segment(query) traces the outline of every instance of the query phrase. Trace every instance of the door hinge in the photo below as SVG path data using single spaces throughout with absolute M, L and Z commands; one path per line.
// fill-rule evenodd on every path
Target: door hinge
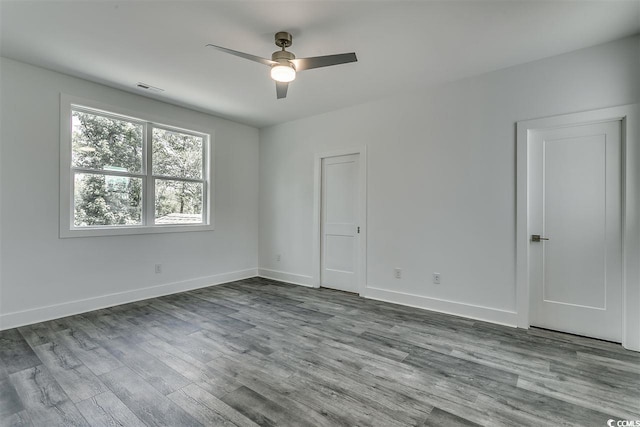
M 358 226 L 357 229 L 357 233 L 360 234 L 360 226 Z

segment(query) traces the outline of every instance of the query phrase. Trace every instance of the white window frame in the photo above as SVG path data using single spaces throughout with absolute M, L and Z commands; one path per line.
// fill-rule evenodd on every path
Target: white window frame
M 213 176 L 212 172 L 213 158 L 213 130 L 179 122 L 161 117 L 155 117 L 148 114 L 61 93 L 60 98 L 60 185 L 59 234 L 60 238 L 146 234 L 178 232 L 209 231 L 214 230 L 213 211 Z M 72 167 L 72 131 L 72 110 L 79 110 L 124 120 L 144 125 L 142 156 L 142 171 L 138 173 L 121 173 L 110 171 L 109 175 L 120 175 L 142 179 L 142 225 L 95 226 L 75 227 L 74 222 L 74 171 L 103 174 L 103 171 L 87 170 Z M 202 180 L 159 175 L 153 175 L 151 152 L 153 127 L 203 137 L 203 175 Z M 155 179 L 166 179 L 178 181 L 203 182 L 203 205 L 202 212 L 203 222 L 198 224 L 155 224 Z

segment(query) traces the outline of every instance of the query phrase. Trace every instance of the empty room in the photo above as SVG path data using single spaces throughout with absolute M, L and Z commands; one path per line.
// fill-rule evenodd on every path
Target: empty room
M 640 0 L 564 1 L 512 0 L 372 1 L 0 0 L 0 426 L 562 426 L 640 427 Z

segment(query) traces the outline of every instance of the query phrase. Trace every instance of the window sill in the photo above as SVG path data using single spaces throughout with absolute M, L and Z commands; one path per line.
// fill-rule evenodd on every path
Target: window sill
M 167 225 L 145 226 L 98 227 L 69 229 L 60 229 L 60 238 L 73 238 L 88 237 L 113 236 L 151 234 L 185 232 L 210 231 L 214 230 L 213 224 L 208 225 L 198 224 L 192 225 Z

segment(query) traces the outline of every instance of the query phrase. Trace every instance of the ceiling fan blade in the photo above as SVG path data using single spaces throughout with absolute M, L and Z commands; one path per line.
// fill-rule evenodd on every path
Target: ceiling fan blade
M 249 54 L 214 45 L 212 44 L 207 44 L 206 47 L 211 47 L 224 52 L 243 58 L 269 66 L 276 64 L 277 63 L 268 59 Z
M 296 71 L 300 71 L 317 68 L 342 64 L 346 63 L 357 62 L 356 53 L 346 53 L 344 54 L 339 54 L 306 58 L 302 58 L 290 60 L 290 62 L 294 64 Z
M 286 97 L 289 83 L 287 82 L 276 82 L 276 87 L 277 99 L 287 98 Z

